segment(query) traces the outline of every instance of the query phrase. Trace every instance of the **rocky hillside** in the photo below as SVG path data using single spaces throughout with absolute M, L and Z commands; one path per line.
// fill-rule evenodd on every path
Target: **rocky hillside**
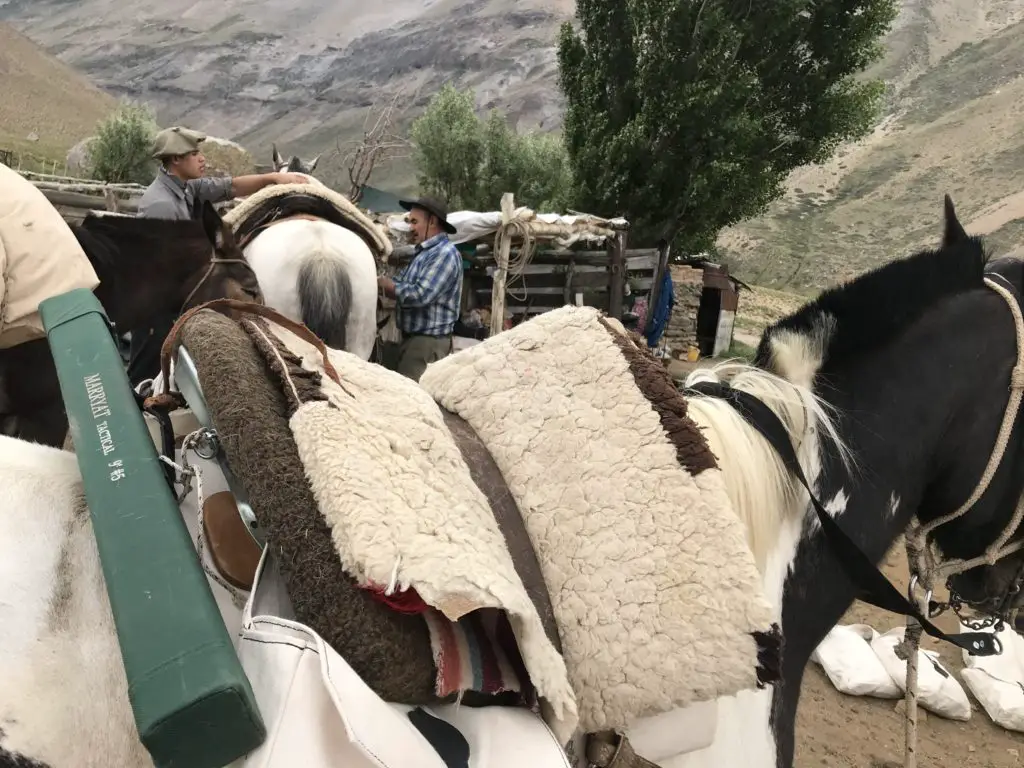
M 308 156 L 325 151 L 321 173 L 332 172 L 331 149 L 362 129 L 367 106 L 392 99 L 398 92 L 409 120 L 448 79 L 477 88 L 480 108 L 499 107 L 511 114 L 522 128 L 555 128 L 560 124 L 561 98 L 556 81 L 555 41 L 559 23 L 573 14 L 573 0 L 393 0 L 385 4 L 350 0 L 268 0 L 256 4 L 234 0 L 132 0 L 130 15 L 119 0 L 0 0 L 0 20 L 7 20 L 108 91 L 146 100 L 156 107 L 161 123 L 185 122 L 245 144 L 260 162 L 269 160 L 271 141 L 287 152 Z
M 936 241 L 941 231 L 943 194 L 950 193 L 969 231 L 988 234 L 990 243 L 1001 251 L 1024 244 L 1024 122 L 1024 0 L 907 0 L 888 38 L 886 56 L 873 73 L 889 82 L 888 114 L 871 137 L 845 149 L 826 166 L 800 169 L 792 175 L 787 196 L 772 205 L 767 215 L 723 233 L 719 247 L 749 281 L 808 291 Z
M 572 14 L 573 0 L 396 0 L 383 4 L 351 0 L 266 0 L 257 4 L 233 0 L 131 0 L 131 14 L 116 0 L 0 0 L 0 20 L 6 20 L 113 94 L 145 99 L 155 106 L 162 123 L 184 122 L 242 142 L 260 163 L 268 161 L 273 140 L 286 154 L 324 154 L 319 171 L 328 179 L 341 175 L 335 145 L 360 133 L 368 106 L 399 96 L 407 123 L 447 79 L 477 88 L 479 108 L 500 107 L 512 115 L 521 128 L 557 129 L 562 106 L 555 56 L 557 25 Z M 845 150 L 831 163 L 794 172 L 787 195 L 763 217 L 723 233 L 719 246 L 746 280 L 807 291 L 934 240 L 940 227 L 942 194 L 951 192 L 964 219 L 1003 249 L 1024 242 L 1024 187 L 1018 183 L 1024 164 L 1024 129 L 1019 128 L 1024 99 L 1024 0 L 907 0 L 886 42 L 886 56 L 873 73 L 890 83 L 888 115 L 871 138 Z M 407 168 L 374 179 L 378 185 L 400 186 L 409 180 Z

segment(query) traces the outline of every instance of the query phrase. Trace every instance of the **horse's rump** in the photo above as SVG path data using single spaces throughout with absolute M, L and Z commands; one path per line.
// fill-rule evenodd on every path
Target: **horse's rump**
M 392 251 L 391 243 L 385 232 L 355 205 L 345 197 L 320 184 L 287 184 L 269 186 L 247 198 L 225 215 L 224 220 L 232 229 L 237 240 L 243 248 L 265 228 L 277 222 L 300 217 L 324 220 L 354 232 L 360 236 L 378 259 L 385 261 Z
M 71 230 L 57 211 L 33 184 L 5 165 L 0 164 L 0 349 L 17 345 L 29 340 L 45 338 L 45 331 L 38 313 L 39 303 L 45 299 L 79 288 L 94 290 L 100 282 L 88 258 Z

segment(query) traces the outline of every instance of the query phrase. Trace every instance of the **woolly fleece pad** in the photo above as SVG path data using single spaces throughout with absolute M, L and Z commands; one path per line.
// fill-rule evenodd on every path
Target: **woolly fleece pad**
M 242 230 L 248 231 L 250 225 L 271 221 L 275 215 L 291 215 L 299 213 L 307 213 L 324 217 L 359 234 L 379 260 L 386 261 L 392 251 L 392 244 L 385 230 L 374 222 L 361 210 L 344 196 L 319 183 L 271 185 L 250 196 L 225 214 L 224 220 L 237 236 Z M 323 209 L 314 201 L 322 201 L 330 206 L 328 210 Z
M 342 385 L 326 377 L 284 376 L 282 390 L 291 402 L 290 426 L 309 482 L 344 567 L 361 584 L 387 584 L 396 580 L 453 620 L 482 607 L 500 608 L 509 615 L 531 680 L 543 700 L 545 717 L 564 744 L 578 724 L 588 731 L 627 727 L 635 719 L 759 686 L 778 675 L 779 637 L 741 524 L 731 509 L 719 468 L 664 368 L 593 309 L 568 307 L 548 313 L 430 366 L 419 384 L 343 352 L 329 351 Z M 467 421 L 487 446 L 516 501 L 538 557 L 561 634 L 563 656 L 554 649 L 519 578 L 495 520 L 446 427 L 438 404 Z M 267 330 L 312 373 L 323 373 L 323 362 L 314 347 L 271 322 Z

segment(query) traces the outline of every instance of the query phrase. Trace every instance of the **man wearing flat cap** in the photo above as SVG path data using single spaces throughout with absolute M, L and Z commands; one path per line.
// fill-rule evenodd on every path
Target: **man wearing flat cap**
M 397 366 L 397 372 L 418 381 L 428 365 L 448 355 L 452 350 L 452 333 L 460 313 L 462 282 L 462 257 L 447 235 L 456 234 L 456 228 L 447 221 L 447 206 L 441 201 L 430 196 L 399 202 L 409 213 L 407 218 L 416 247 L 413 261 L 393 279 L 381 276 L 377 282 L 385 295 L 395 300 L 397 307 L 397 325 L 402 334 Z
M 208 138 L 202 133 L 181 127 L 172 127 L 160 131 L 153 141 L 152 155 L 162 163 L 157 176 L 139 200 L 138 212 L 141 217 L 167 219 L 189 219 L 197 216 L 204 200 L 216 203 L 252 194 L 272 184 L 302 184 L 310 182 L 305 175 L 292 173 L 273 173 L 221 178 L 204 176 L 206 161 L 199 145 Z M 159 370 L 160 347 L 177 317 L 173 313 L 155 319 L 152 327 L 132 329 L 128 375 L 133 387 L 144 380 L 155 377 Z

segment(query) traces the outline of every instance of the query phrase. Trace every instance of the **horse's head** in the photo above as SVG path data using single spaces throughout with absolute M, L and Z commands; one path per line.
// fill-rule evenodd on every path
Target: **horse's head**
M 987 559 L 977 565 L 950 576 L 948 583 L 954 598 L 985 613 L 1004 616 L 1009 610 L 1024 608 L 1024 595 L 1020 586 L 1024 578 L 1024 528 L 1017 516 L 1017 508 L 1023 503 L 1024 471 L 1019 469 L 1024 452 L 1019 431 L 1016 435 L 1007 431 L 1005 440 L 996 438 L 982 457 L 994 473 L 989 488 L 980 476 L 976 485 L 967 492 L 974 493 L 949 511 L 962 509 L 961 518 L 942 525 L 941 518 L 932 516 L 935 541 L 945 555 L 964 561 Z M 1002 258 L 988 263 L 988 271 L 994 284 L 989 290 L 1001 294 L 1003 306 L 994 308 L 1002 314 L 1001 318 L 991 312 L 981 315 L 1004 327 L 1014 327 L 1014 307 L 1024 310 L 1021 301 L 1024 296 L 1024 266 L 1019 258 Z M 945 196 L 945 229 L 942 242 L 943 247 L 955 247 L 972 240 L 957 218 L 951 197 Z M 1001 414 L 1007 430 L 1022 423 L 1020 416 L 1011 412 L 1014 405 L 1013 388 L 1007 388 L 1007 394 L 985 403 L 986 409 Z M 1024 337 L 1014 338 L 1010 349 L 999 349 L 1003 367 L 1008 359 L 1015 366 L 1017 344 L 1024 344 Z M 1024 324 L 1015 328 L 1015 336 L 1024 335 Z M 967 506 L 966 500 L 978 496 L 974 504 Z M 924 512 L 919 514 L 926 519 L 930 516 Z
M 181 311 L 216 298 L 233 298 L 245 301 L 263 301 L 255 274 L 244 259 L 231 231 L 211 204 L 205 200 L 198 219 L 181 220 L 120 216 L 89 216 L 74 231 L 100 278 L 96 294 L 112 321 L 123 330 L 145 326 L 156 314 Z
M 181 303 L 182 311 L 218 298 L 231 298 L 243 301 L 263 303 L 262 294 L 254 272 L 246 260 L 230 228 L 223 220 L 211 203 L 204 201 L 200 218 L 207 241 L 213 250 L 211 255 L 196 269 L 183 285 L 183 290 L 187 290 Z
M 307 161 L 302 160 L 296 155 L 292 155 L 287 161 L 282 157 L 278 151 L 275 144 L 272 144 L 272 155 L 273 166 L 277 172 L 289 172 L 302 173 L 311 175 L 317 166 L 321 155 L 318 155 L 311 160 Z
M 1015 374 L 1018 344 L 1024 344 L 1024 326 L 1015 327 L 1014 315 L 1024 292 L 1024 269 L 1018 259 L 990 261 L 980 239 L 966 234 L 947 195 L 945 203 L 945 229 L 939 247 L 892 262 L 833 289 L 766 331 L 759 350 L 757 363 L 791 380 L 807 381 L 839 414 L 843 439 L 853 452 L 858 471 L 851 473 L 832 456 L 824 455 L 818 480 L 820 498 L 871 558 L 880 559 L 896 537 L 914 520 L 939 552 L 939 563 L 951 566 L 980 558 L 1007 533 L 1011 544 L 1024 538 L 1024 529 L 1015 529 L 1015 512 L 1024 488 L 1024 429 L 1003 430 L 1004 413 L 1015 407 L 1011 385 L 1024 384 L 1024 374 Z M 947 580 L 965 602 L 987 610 L 996 609 L 1019 580 L 1024 553 L 1002 549 L 1003 556 Z M 939 570 L 935 586 L 940 588 L 952 572 Z

